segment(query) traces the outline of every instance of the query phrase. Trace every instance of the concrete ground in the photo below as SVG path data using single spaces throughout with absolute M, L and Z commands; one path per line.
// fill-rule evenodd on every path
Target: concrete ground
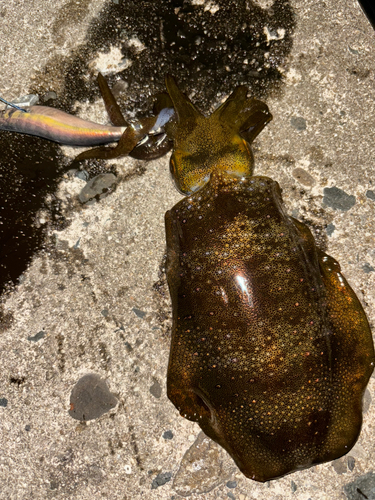
M 374 439 L 375 413 L 371 401 L 375 387 L 372 377 L 365 396 L 363 429 L 355 447 L 343 458 L 262 485 L 245 478 L 223 450 L 199 432 L 199 426 L 182 418 L 166 396 L 166 378 L 171 322 L 170 302 L 163 272 L 164 241 L 164 213 L 181 198 L 169 178 L 168 156 L 145 164 L 129 157 L 111 162 L 116 175 L 116 188 L 100 201 L 83 205 L 77 197 L 87 182 L 68 171 L 59 181 L 57 188 L 46 196 L 45 207 L 35 214 L 35 227 L 46 227 L 44 249 L 36 252 L 17 286 L 4 295 L 1 320 L 0 427 L 0 499 L 8 499 L 164 499 L 192 498 L 244 500 L 293 499 L 306 500 L 375 498 Z M 375 132 L 375 40 L 373 30 L 355 0 L 333 1 L 293 0 L 293 45 L 287 57 L 276 54 L 273 62 L 284 77 L 278 89 L 267 92 L 267 103 L 275 117 L 255 143 L 256 173 L 270 176 L 280 183 L 288 212 L 308 224 L 325 250 L 337 259 L 374 325 L 375 316 L 375 178 L 374 174 Z M 51 70 L 60 59 L 69 58 L 84 44 L 107 3 L 101 0 L 76 2 L 36 0 L 27 2 L 9 1 L 1 7 L 0 95 L 12 100 L 37 87 L 63 94 L 64 75 Z M 114 73 L 123 69 L 118 47 L 109 45 L 102 61 L 92 48 L 87 65 Z M 78 102 L 79 115 L 102 123 L 107 119 L 101 101 Z M 284 31 L 258 25 L 269 44 L 286 36 Z M 195 7 L 215 17 L 222 3 L 194 1 Z M 50 200 L 58 200 L 60 216 L 67 222 L 60 228 L 51 220 Z M 255 5 L 270 12 L 283 2 L 260 0 Z M 64 154 L 72 159 L 78 150 L 63 147 Z M 0 191 L 5 207 L 7 187 L 4 182 Z M 200 95 L 202 88 L 183 87 Z M 121 36 L 136 39 L 136 33 L 127 32 Z M 92 420 L 81 422 L 82 414 L 93 416 Z M 244 83 L 240 72 L 230 77 Z M 150 47 L 141 47 L 146 57 Z

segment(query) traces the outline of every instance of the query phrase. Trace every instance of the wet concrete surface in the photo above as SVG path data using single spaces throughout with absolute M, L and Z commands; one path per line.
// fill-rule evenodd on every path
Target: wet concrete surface
M 263 485 L 244 478 L 224 451 L 202 435 L 196 425 L 181 418 L 166 396 L 165 385 L 171 323 L 170 305 L 164 272 L 164 213 L 180 199 L 169 177 L 168 157 L 147 163 L 129 158 L 81 165 L 88 174 L 78 177 L 70 171 L 72 158 L 81 150 L 59 146 L 44 140 L 0 132 L 1 231 L 0 280 L 4 291 L 0 317 L 2 370 L 0 377 L 1 481 L 0 498 L 125 498 L 176 499 L 180 498 L 283 499 L 356 498 L 357 488 L 372 489 L 374 412 L 370 403 L 375 384 L 370 380 L 362 433 L 356 447 L 344 458 Z M 246 84 L 254 95 L 266 100 L 275 118 L 255 143 L 256 171 L 279 181 L 289 213 L 309 224 L 321 246 L 338 260 L 366 310 L 371 324 L 374 320 L 374 202 L 368 194 L 374 191 L 374 32 L 356 2 L 264 1 L 256 2 L 163 2 L 158 10 L 154 2 L 55 2 L 53 9 L 42 1 L 28 3 L 28 10 L 12 1 L 2 10 L 6 51 L 1 52 L 0 92 L 8 100 L 32 92 L 47 97 L 52 90 L 57 97 L 49 104 L 104 124 L 108 120 L 94 80 L 99 69 L 105 72 L 128 118 L 140 117 L 152 108 L 152 95 L 164 89 L 163 76 L 169 71 L 204 112 L 208 112 L 239 84 Z M 71 396 L 78 381 L 84 376 L 106 381 L 111 401 L 107 412 L 87 422 L 72 418 Z M 79 196 L 87 181 L 104 172 L 116 176 L 116 184 L 104 197 L 82 205 Z M 20 26 L 26 26 L 23 43 L 18 36 Z

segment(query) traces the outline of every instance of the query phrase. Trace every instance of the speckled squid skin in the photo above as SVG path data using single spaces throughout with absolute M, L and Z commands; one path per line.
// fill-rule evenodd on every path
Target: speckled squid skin
M 166 272 L 173 306 L 173 327 L 167 384 L 168 396 L 183 416 L 198 423 L 206 434 L 226 449 L 246 476 L 257 481 L 266 481 L 309 466 L 338 458 L 349 451 L 359 435 L 362 419 L 362 395 L 373 370 L 374 352 L 370 329 L 361 304 L 341 273 L 339 264 L 316 247 L 312 234 L 306 226 L 285 214 L 278 183 L 266 177 L 253 176 L 237 177 L 213 166 L 207 183 L 166 212 L 167 260 Z

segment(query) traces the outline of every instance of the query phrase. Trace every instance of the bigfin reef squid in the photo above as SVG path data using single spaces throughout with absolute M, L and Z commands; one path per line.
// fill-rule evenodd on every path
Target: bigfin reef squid
M 68 144 L 91 144 L 120 140 L 115 148 L 102 146 L 81 154 L 76 158 L 111 158 L 124 154 L 147 158 L 159 156 L 173 145 L 170 166 L 176 188 L 186 196 L 165 214 L 167 250 L 166 272 L 172 303 L 172 335 L 167 380 L 167 395 L 182 416 L 199 424 L 205 434 L 224 447 L 247 477 L 262 482 L 321 463 L 339 458 L 350 450 L 358 438 L 362 421 L 362 397 L 374 367 L 375 356 L 370 327 L 361 303 L 341 272 L 339 263 L 317 247 L 308 227 L 285 212 L 279 184 L 269 177 L 253 175 L 254 160 L 250 145 L 272 117 L 265 103 L 247 96 L 247 88 L 239 87 L 208 117 L 204 116 L 180 90 L 172 77 L 166 76 L 167 95 L 159 99 L 155 115 L 133 126 L 126 123 L 103 77 L 99 81 L 113 127 L 103 127 L 80 120 L 60 112 L 35 106 L 26 112 L 8 109 L 0 118 L 0 129 L 34 134 Z

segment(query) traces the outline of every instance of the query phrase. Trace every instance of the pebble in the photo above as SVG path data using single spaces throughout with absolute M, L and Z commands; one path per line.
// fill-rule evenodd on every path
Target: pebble
M 152 482 L 151 489 L 155 489 L 165 484 L 170 481 L 172 477 L 172 473 L 170 472 L 164 472 L 166 473 L 161 473 L 156 476 Z
M 363 271 L 367 274 L 368 274 L 375 271 L 374 267 L 369 264 L 370 263 L 365 263 L 362 267 Z
M 49 100 L 53 100 L 57 99 L 57 95 L 56 92 L 52 91 L 48 91 L 43 97 L 44 102 L 48 101 Z
M 333 467 L 337 474 L 343 474 L 347 472 L 347 464 L 346 457 L 342 457 L 340 458 L 335 460 L 331 462 L 332 467 Z
M 161 397 L 162 393 L 162 389 L 158 381 L 154 381 L 153 385 L 149 388 L 151 394 L 156 398 L 158 399 Z
M 333 232 L 335 231 L 336 227 L 333 223 L 329 223 L 326 228 L 326 232 L 328 236 L 332 236 Z
M 356 199 L 354 195 L 349 195 L 341 189 L 334 186 L 335 187 L 329 188 L 324 188 L 323 204 L 335 210 L 347 211 L 353 207 L 356 203 Z
M 117 398 L 109 391 L 106 381 L 102 379 L 96 374 L 87 374 L 80 378 L 73 388 L 70 398 L 70 406 L 69 415 L 76 420 L 86 421 L 98 418 L 116 406 L 117 402 Z
M 146 312 L 143 311 L 137 308 L 133 307 L 132 310 L 136 315 L 137 316 L 142 319 L 146 316 Z
M 355 458 L 351 456 L 348 456 L 348 460 L 347 458 L 348 464 L 348 469 L 351 471 L 353 471 L 355 467 Z
M 111 173 L 105 174 L 100 174 L 89 181 L 87 183 L 81 191 L 79 197 L 80 202 L 84 204 L 97 197 L 101 199 L 105 197 L 109 194 L 111 189 L 116 185 L 117 179 L 115 175 Z
M 362 410 L 363 414 L 364 414 L 369 410 L 370 406 L 371 406 L 372 400 L 371 394 L 368 388 L 366 388 L 364 396 L 363 395 Z
M 237 486 L 237 482 L 235 481 L 228 481 L 226 484 L 227 487 L 231 489 L 236 488 Z
M 74 173 L 74 177 L 78 178 L 84 181 L 88 182 L 89 178 L 89 173 L 85 170 L 75 170 Z
M 355 481 L 351 482 L 344 486 L 344 491 L 346 496 L 348 500 L 362 500 L 366 499 L 371 500 L 375 500 L 375 472 L 370 472 L 362 476 L 356 478 Z
M 46 333 L 47 332 L 43 331 L 44 330 L 40 331 L 33 336 L 29 336 L 26 338 L 30 341 L 36 342 L 45 337 Z
M 300 117 L 291 117 L 290 124 L 291 122 L 292 127 L 296 129 L 297 131 L 301 131 L 306 130 L 307 127 L 305 118 Z
M 306 171 L 302 168 L 300 167 L 296 167 L 292 172 L 293 177 L 297 180 L 303 185 L 308 187 L 312 187 L 316 184 L 316 180 Z

